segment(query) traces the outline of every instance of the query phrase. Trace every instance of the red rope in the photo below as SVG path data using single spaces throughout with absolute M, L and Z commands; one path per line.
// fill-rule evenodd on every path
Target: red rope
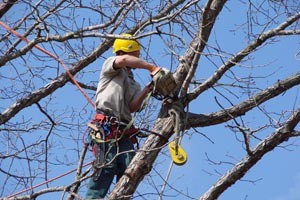
M 34 47 L 47 55 L 53 58 L 61 64 L 66 71 L 66 72 L 69 77 L 73 82 L 79 90 L 91 105 L 95 108 L 95 106 L 93 102 L 87 95 L 83 90 L 81 87 L 70 72 L 68 68 L 57 56 L 37 45 L 34 45 Z M 30 41 L 25 37 L 21 35 L 15 31 L 7 25 L 1 21 L 0 20 L 0 25 L 6 29 L 9 32 L 13 34 L 21 39 L 27 43 L 30 43 Z
M 8 198 L 10 198 L 20 194 L 26 192 L 30 190 L 32 190 L 36 188 L 46 184 L 53 181 L 65 176 L 74 172 L 78 169 L 77 168 L 72 170 L 71 170 L 65 173 L 55 177 L 44 182 L 38 184 L 29 188 L 23 190 L 19 192 L 13 194 L 7 197 Z M 91 164 L 92 164 L 93 160 L 92 162 L 87 163 L 82 166 L 83 167 L 85 167 Z
M 34 45 L 34 47 L 47 55 L 53 58 L 59 63 L 62 65 L 66 72 L 69 77 L 73 82 L 79 90 L 91 105 L 95 108 L 95 106 L 93 102 L 87 95 L 83 90 L 81 87 L 70 72 L 68 68 L 63 62 L 62 60 L 61 60 L 55 55 L 43 48 L 37 45 Z M 10 198 L 33 189 L 41 186 L 48 183 L 58 179 L 71 173 L 75 172 L 77 169 L 77 168 L 70 171 L 60 175 L 41 183 L 13 194 L 7 197 L 8 198 Z M 21 35 L 15 31 L 7 25 L 1 21 L 0 20 L 0 25 L 4 28 L 9 32 L 13 34 L 17 37 L 18 37 L 27 43 L 30 43 L 30 41 L 25 37 Z M 89 165 L 93 162 L 91 162 L 84 165 L 82 166 L 84 167 Z

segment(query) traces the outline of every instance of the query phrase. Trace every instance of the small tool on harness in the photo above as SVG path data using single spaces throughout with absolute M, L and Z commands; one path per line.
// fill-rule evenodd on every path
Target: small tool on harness
M 106 142 L 105 141 L 105 137 L 106 133 L 103 128 L 100 124 L 89 123 L 88 126 L 90 128 L 90 132 L 89 134 L 93 142 L 102 143 Z
M 95 154 L 95 159 L 93 163 L 93 166 L 96 170 L 94 178 L 93 176 L 94 181 L 97 181 L 102 170 L 102 166 L 104 165 L 106 160 L 105 157 L 105 143 L 103 142 L 98 142 L 100 141 L 104 141 L 105 139 L 105 131 L 101 125 L 97 123 L 89 123 L 88 126 L 90 129 L 91 145 L 93 150 L 94 156 Z

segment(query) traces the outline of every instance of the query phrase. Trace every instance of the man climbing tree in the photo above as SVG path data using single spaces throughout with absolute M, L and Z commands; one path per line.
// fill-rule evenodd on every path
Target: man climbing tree
M 126 127 L 132 123 L 132 118 L 131 114 L 141 108 L 143 101 L 151 90 L 151 85 L 146 86 L 141 92 L 139 84 L 134 79 L 131 69 L 147 69 L 153 75 L 157 74 L 160 68 L 154 65 L 139 59 L 141 46 L 137 40 L 129 39 L 116 39 L 113 45 L 113 53 L 116 53 L 116 56 L 110 57 L 104 62 L 96 94 L 96 110 L 97 114 L 94 121 L 94 126 L 90 125 L 92 128 L 91 134 L 96 160 L 94 164 L 96 168 L 96 172 L 94 176 L 90 181 L 86 197 L 88 199 L 93 199 L 104 198 L 115 175 L 117 175 L 117 181 L 122 176 L 126 168 L 129 164 L 134 155 L 134 149 L 133 145 L 136 141 L 134 134 L 138 134 L 130 127 Z M 133 37 L 128 34 L 123 34 L 122 37 Z
M 11 0 L 0 3 L 0 70 L 0 126 L 0 196 L 9 199 L 82 199 L 87 195 L 105 195 L 111 179 L 102 188 L 98 182 L 104 173 L 117 174 L 118 182 L 110 187 L 107 199 L 199 199 L 203 200 L 226 199 L 288 199 L 281 196 L 289 191 L 300 191 L 290 187 L 299 172 L 298 166 L 289 163 L 299 163 L 299 123 L 300 119 L 299 90 L 300 81 L 299 66 L 299 37 L 300 7 L 299 0 L 280 1 L 262 0 L 183 0 L 165 1 L 115 0 L 87 1 L 51 0 L 15 1 Z M 150 88 L 140 89 L 130 77 L 130 71 L 135 67 L 139 73 L 135 77 L 141 85 L 149 78 L 149 72 L 154 70 L 153 66 L 164 66 L 171 71 L 176 82 L 176 89 L 169 94 L 165 88 L 155 87 L 160 91 L 157 102 L 154 98 L 148 111 L 137 116 L 136 120 L 153 132 L 141 144 L 139 150 L 133 150 L 126 131 L 130 129 L 131 112 L 139 108 Z M 143 60 L 139 59 L 137 53 L 122 51 L 117 55 L 107 59 L 116 38 L 130 42 L 134 39 L 143 40 Z M 179 137 L 184 139 L 182 144 L 189 157 L 188 162 L 179 169 L 174 167 L 166 147 Z M 103 135 L 120 132 L 121 140 L 115 143 L 118 147 L 126 144 L 129 151 L 113 159 L 107 156 L 118 152 L 105 141 L 112 139 Z M 83 140 L 88 123 L 93 130 L 91 134 L 96 159 L 92 167 L 95 156 L 87 150 Z M 115 75 L 121 79 L 123 74 L 136 90 L 127 92 L 129 87 L 117 87 L 116 80 L 108 81 Z M 129 156 L 120 172 L 113 170 L 114 162 Z M 126 90 L 125 97 L 111 95 L 111 87 L 120 90 L 120 94 Z M 98 112 L 95 119 L 90 123 L 96 113 L 94 101 L 87 101 L 80 93 L 96 101 Z M 125 31 L 134 35 L 134 37 L 120 36 Z M 120 98 L 113 101 L 105 98 L 110 96 Z M 116 106 L 116 102 L 128 107 Z M 99 83 L 99 72 L 103 75 Z M 158 75 L 153 80 L 160 80 Z M 134 151 L 134 156 L 127 167 Z M 106 156 L 100 152 L 108 152 Z M 136 60 L 141 64 L 135 65 Z

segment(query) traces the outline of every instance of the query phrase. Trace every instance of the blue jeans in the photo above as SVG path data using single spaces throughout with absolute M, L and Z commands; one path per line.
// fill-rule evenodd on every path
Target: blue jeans
M 98 171 L 100 173 L 96 173 L 94 178 L 91 178 L 89 183 L 88 188 L 85 199 L 95 199 L 104 198 L 106 195 L 114 178 L 115 174 L 117 177 L 117 181 L 120 179 L 130 162 L 135 154 L 135 152 L 129 150 L 134 150 L 134 147 L 130 140 L 125 139 L 116 143 L 105 143 L 106 155 L 106 163 L 110 163 Z M 116 158 L 115 156 L 119 153 L 119 154 Z M 127 153 L 121 153 L 125 151 Z

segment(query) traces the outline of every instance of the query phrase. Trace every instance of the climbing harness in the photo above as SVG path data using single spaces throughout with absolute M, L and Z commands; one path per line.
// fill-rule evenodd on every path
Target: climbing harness
M 110 142 L 114 142 L 118 141 L 122 139 L 129 138 L 133 144 L 137 143 L 136 139 L 134 136 L 138 134 L 139 131 L 140 130 L 132 125 L 128 126 L 128 124 L 118 121 L 116 117 L 103 115 L 104 114 L 97 113 L 91 123 L 88 124 L 88 126 L 91 130 L 90 135 L 95 142 L 100 143 Z
M 171 156 L 173 162 L 177 165 L 183 165 L 186 163 L 187 159 L 187 155 L 186 153 L 180 145 L 181 141 L 183 135 L 181 134 L 180 127 L 180 111 L 182 110 L 181 105 L 179 102 L 174 102 L 174 108 L 172 108 L 169 112 L 170 115 L 174 115 L 175 119 L 175 137 L 173 141 L 168 144 L 168 146 Z
M 97 113 L 92 121 L 88 124 L 89 132 L 90 144 L 92 147 L 93 154 L 95 155 L 95 159 L 93 165 L 97 171 L 94 177 L 95 182 L 100 177 L 96 174 L 100 174 L 102 169 L 106 162 L 106 152 L 108 152 L 108 148 L 113 144 L 124 139 L 128 139 L 134 144 L 138 143 L 136 136 L 140 130 L 131 125 L 129 126 L 125 123 L 119 122 L 116 117 L 111 116 L 107 116 L 100 113 Z

